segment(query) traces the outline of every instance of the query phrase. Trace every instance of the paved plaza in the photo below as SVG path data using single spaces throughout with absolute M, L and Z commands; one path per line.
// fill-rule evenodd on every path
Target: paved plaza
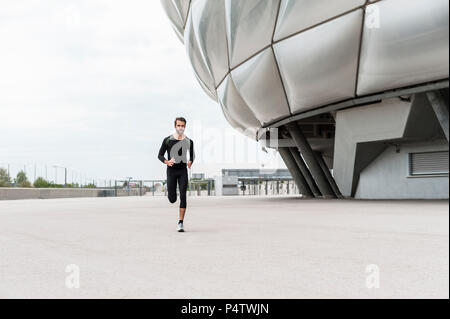
M 171 206 L 165 197 L 135 197 L 0 201 L 0 298 L 361 298 L 449 298 L 449 224 L 448 201 L 373 201 L 351 200 L 303 200 L 295 196 L 265 197 L 188 197 L 188 209 L 185 223 L 186 233 L 176 233 L 177 203 Z

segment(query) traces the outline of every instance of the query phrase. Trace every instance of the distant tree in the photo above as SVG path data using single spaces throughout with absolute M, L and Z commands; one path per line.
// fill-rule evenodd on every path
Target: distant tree
M 60 184 L 56 184 L 52 181 L 50 181 L 48 187 L 51 188 L 64 188 L 64 185 Z
M 21 187 L 31 187 L 31 183 L 28 180 L 25 172 L 23 171 L 19 171 L 15 179 L 15 182 L 16 186 Z
M 51 183 L 44 179 L 45 178 L 39 177 L 34 181 L 33 186 L 36 188 L 46 188 L 51 187 Z
M 11 179 L 6 169 L 2 168 L 0 168 L 0 187 L 10 187 L 11 185 Z
M 96 188 L 96 185 L 92 183 L 90 183 L 84 186 L 86 188 Z

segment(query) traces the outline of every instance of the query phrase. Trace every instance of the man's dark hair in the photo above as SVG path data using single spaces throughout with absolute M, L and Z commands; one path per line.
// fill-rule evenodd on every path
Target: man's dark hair
M 174 122 L 175 127 L 176 126 L 176 122 L 179 121 L 181 121 L 185 123 L 186 126 L 186 122 L 187 122 L 185 118 L 183 117 L 177 117 Z

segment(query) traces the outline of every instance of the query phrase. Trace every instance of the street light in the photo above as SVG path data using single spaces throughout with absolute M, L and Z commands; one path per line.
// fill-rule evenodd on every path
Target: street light
M 57 170 L 58 166 L 54 165 L 53 166 L 55 169 L 55 184 L 57 184 Z
M 67 168 L 61 166 L 55 165 L 52 166 L 55 168 L 55 183 L 57 183 L 57 168 L 63 168 L 65 172 L 64 181 L 64 185 L 66 188 L 67 184 Z

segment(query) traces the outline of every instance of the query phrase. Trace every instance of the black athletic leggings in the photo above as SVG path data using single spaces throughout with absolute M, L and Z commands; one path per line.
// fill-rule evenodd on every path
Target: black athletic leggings
M 180 168 L 176 168 L 167 166 L 167 178 L 168 198 L 171 203 L 175 203 L 177 199 L 177 182 L 178 182 L 180 194 L 180 208 L 186 208 L 186 196 L 188 181 L 188 173 L 186 167 Z

